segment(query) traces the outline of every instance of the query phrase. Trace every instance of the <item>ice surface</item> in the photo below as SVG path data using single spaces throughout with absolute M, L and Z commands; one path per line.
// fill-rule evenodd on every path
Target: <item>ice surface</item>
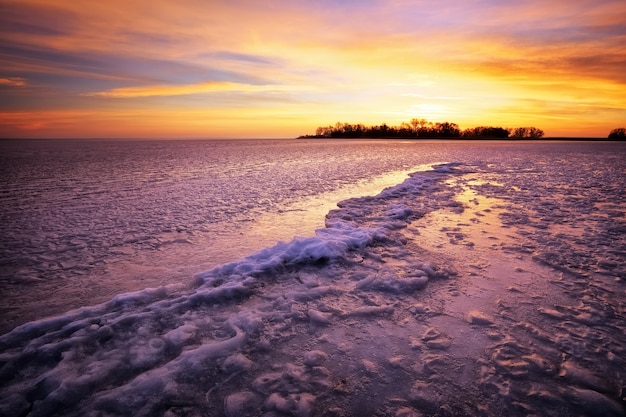
M 327 226 L 312 237 L 292 239 L 196 275 L 194 288 L 162 287 L 117 296 L 109 302 L 72 311 L 61 316 L 25 324 L 0 337 L 0 415 L 257 416 L 459 416 L 623 416 L 626 369 L 626 321 L 624 260 L 626 237 L 621 233 L 626 211 L 624 171 L 597 171 L 591 164 L 585 167 L 597 176 L 566 172 L 552 166 L 534 167 L 523 161 L 502 166 L 461 163 L 441 164 L 375 196 L 345 200 L 327 215 Z
M 352 196 L 379 193 L 383 184 L 394 185 L 406 177 L 407 171 L 422 163 L 434 161 L 432 145 L 414 153 L 415 144 L 378 141 L 340 141 L 336 142 L 268 140 L 243 141 L 0 141 L 0 293 L 0 334 L 20 324 L 81 306 L 107 301 L 115 294 L 170 284 L 188 285 L 190 276 L 199 271 L 243 257 L 274 244 L 279 240 L 289 241 L 295 236 L 312 236 L 315 230 L 324 226 L 324 216 L 339 201 Z

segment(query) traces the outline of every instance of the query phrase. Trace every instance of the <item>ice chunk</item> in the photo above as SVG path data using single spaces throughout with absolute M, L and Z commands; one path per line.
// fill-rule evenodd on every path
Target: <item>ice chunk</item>
M 261 398 L 255 393 L 248 391 L 241 391 L 228 395 L 224 401 L 224 411 L 227 417 L 239 417 L 249 415 L 253 415 L 261 403 Z
M 224 372 L 229 373 L 245 371 L 250 370 L 254 365 L 253 361 L 252 361 L 244 355 L 240 353 L 237 353 L 226 358 L 223 363 L 221 368 Z
M 345 222 L 335 221 L 328 228 L 316 230 L 316 237 L 306 238 L 296 238 L 289 243 L 281 242 L 270 248 L 262 250 L 242 260 L 230 263 L 195 276 L 204 285 L 216 276 L 250 275 L 279 270 L 284 267 L 325 262 L 344 257 L 349 250 L 361 250 L 376 239 L 384 239 L 384 233 L 377 229 L 361 228 L 355 227 Z
M 561 364 L 560 370 L 558 375 L 572 383 L 601 392 L 610 393 L 617 390 L 611 388 L 605 379 L 600 378 L 589 371 L 570 361 L 567 361 Z
M 324 351 L 314 350 L 305 353 L 304 358 L 304 364 L 310 367 L 317 366 L 321 365 L 326 359 L 327 355 Z
M 308 311 L 308 315 L 310 319 L 311 323 L 319 325 L 325 325 L 330 324 L 332 315 L 331 313 L 324 313 L 314 309 L 309 309 Z
M 567 398 L 574 403 L 582 407 L 587 415 L 591 417 L 622 417 L 626 414 L 622 406 L 614 400 L 596 391 L 590 389 L 586 389 L 571 387 L 566 393 Z
M 493 319 L 486 314 L 480 311 L 476 310 L 471 310 L 468 314 L 467 316 L 469 323 L 479 325 L 489 325 L 493 324 Z
M 311 416 L 313 412 L 313 408 L 316 398 L 315 396 L 309 393 L 305 393 L 291 394 L 284 396 L 278 393 L 273 393 L 267 400 L 264 406 L 266 410 L 273 410 L 291 415 L 295 415 L 297 417 L 307 417 Z
M 377 291 L 389 292 L 398 294 L 409 293 L 425 288 L 428 282 L 428 277 L 424 276 L 410 277 L 399 278 L 401 277 L 386 275 L 388 276 L 376 277 L 370 277 L 358 282 L 356 286 L 357 289 L 367 289 Z

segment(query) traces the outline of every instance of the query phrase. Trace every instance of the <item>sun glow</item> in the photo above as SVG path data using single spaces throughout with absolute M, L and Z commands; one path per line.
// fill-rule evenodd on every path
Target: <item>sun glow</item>
M 341 121 L 357 123 L 397 123 L 415 118 L 454 122 L 465 128 L 486 124 L 503 126 L 538 125 L 550 136 L 605 136 L 610 129 L 626 124 L 626 77 L 623 64 L 626 58 L 626 20 L 619 2 L 607 0 L 590 4 L 559 1 L 548 4 L 533 1 L 507 5 L 470 2 L 459 5 L 446 0 L 435 6 L 419 0 L 400 2 L 390 0 L 340 5 L 327 3 L 241 2 L 212 3 L 153 1 L 148 9 L 140 2 L 129 4 L 120 0 L 86 6 L 65 0 L 49 3 L 29 0 L 7 3 L 7 13 L 0 15 L 0 31 L 5 48 L 0 57 L 0 137 L 81 137 L 167 135 L 178 137 L 291 137 L 314 131 L 315 127 Z

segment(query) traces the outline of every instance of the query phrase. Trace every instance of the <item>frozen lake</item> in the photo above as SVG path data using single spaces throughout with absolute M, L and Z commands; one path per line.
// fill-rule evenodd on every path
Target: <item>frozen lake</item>
M 6 332 L 17 324 L 55 314 L 59 316 L 25 324 L 0 338 L 0 415 L 68 415 L 385 416 L 462 415 L 623 416 L 626 370 L 626 145 L 618 143 L 574 143 L 341 141 L 57 142 L 2 142 L 2 239 L 1 277 L 3 326 Z
M 107 300 L 116 294 L 168 284 L 189 285 L 193 274 L 222 263 L 232 261 L 282 240 L 290 240 L 295 236 L 312 236 L 317 228 L 323 227 L 325 214 L 344 198 L 374 193 L 402 181 L 418 164 L 437 161 L 442 152 L 434 145 L 382 141 L 321 143 L 317 141 L 88 141 L 5 141 L 0 143 L 0 236 L 0 281 L 2 322 L 0 329 L 6 331 L 16 324 Z

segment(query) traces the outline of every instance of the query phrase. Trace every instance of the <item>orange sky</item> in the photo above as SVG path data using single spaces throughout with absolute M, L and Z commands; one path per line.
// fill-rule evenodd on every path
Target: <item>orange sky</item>
M 290 137 L 315 132 L 315 127 L 341 122 L 394 125 L 415 118 L 458 123 L 462 129 L 482 125 L 510 127 L 537 126 L 549 136 L 606 137 L 613 128 L 626 126 L 626 6 L 623 0 L 437 0 L 292 0 L 288 1 L 214 0 L 110 0 L 104 1 L 46 0 L 0 0 L 0 137 Z

